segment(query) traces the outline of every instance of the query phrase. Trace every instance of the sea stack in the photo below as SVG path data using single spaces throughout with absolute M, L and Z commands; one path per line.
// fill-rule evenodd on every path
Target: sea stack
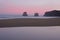
M 37 13 L 35 13 L 34 16 L 39 16 L 39 14 Z
M 28 16 L 27 12 L 24 12 L 22 16 Z

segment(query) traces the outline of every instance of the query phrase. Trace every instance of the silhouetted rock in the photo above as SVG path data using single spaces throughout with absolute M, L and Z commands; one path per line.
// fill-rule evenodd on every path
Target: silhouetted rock
M 51 11 L 45 12 L 44 16 L 60 16 L 60 10 L 55 10 Z
M 28 16 L 27 12 L 24 12 L 22 16 Z
M 39 16 L 39 14 L 37 13 L 35 13 L 34 16 Z

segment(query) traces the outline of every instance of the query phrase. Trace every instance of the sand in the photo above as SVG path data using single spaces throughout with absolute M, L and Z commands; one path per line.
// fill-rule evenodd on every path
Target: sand
M 8 19 L 0 20 L 0 27 L 22 27 L 35 26 L 40 26 L 38 27 L 43 26 L 60 26 L 60 18 L 52 18 L 46 19 L 34 18 L 19 18 L 15 19 Z

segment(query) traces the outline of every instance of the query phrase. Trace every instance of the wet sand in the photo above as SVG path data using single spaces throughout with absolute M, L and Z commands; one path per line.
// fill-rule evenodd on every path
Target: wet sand
M 6 19 L 2 20 L 4 19 L 0 20 L 0 27 L 26 27 L 31 26 L 29 27 L 34 26 L 35 27 L 36 26 L 40 26 L 38 27 L 43 26 L 60 26 L 60 18 L 52 18 L 46 19 L 34 18 L 19 18 L 15 19 Z

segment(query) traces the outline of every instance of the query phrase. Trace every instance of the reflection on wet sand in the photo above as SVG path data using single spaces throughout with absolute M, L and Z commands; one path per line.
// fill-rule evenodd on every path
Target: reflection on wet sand
M 49 27 L 16 27 L 4 28 L 0 28 L 0 40 L 10 40 L 8 39 L 13 40 L 60 40 L 60 26 L 53 26 Z

